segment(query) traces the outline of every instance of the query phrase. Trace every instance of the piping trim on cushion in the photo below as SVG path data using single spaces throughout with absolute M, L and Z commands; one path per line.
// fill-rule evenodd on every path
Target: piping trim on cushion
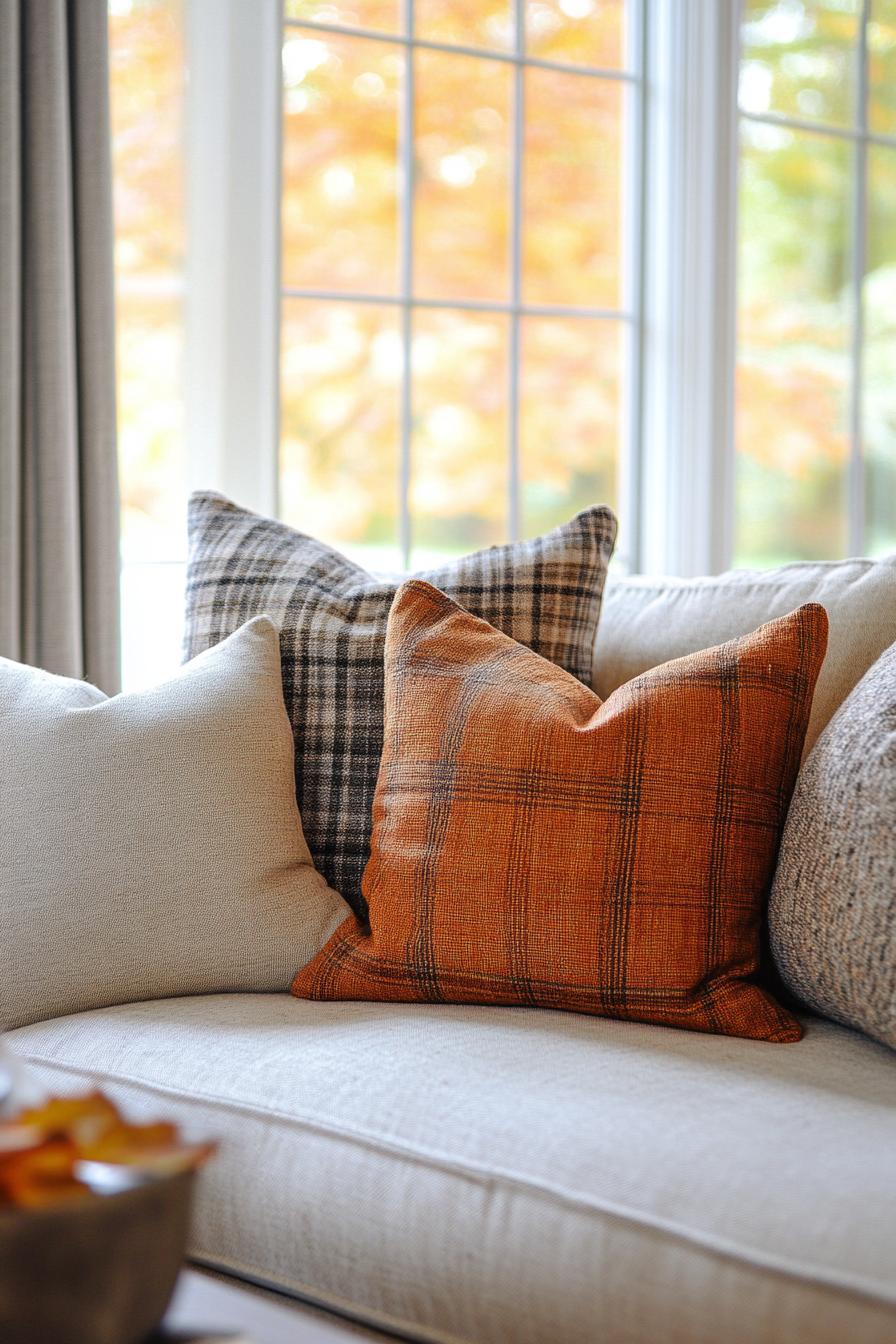
M 60 1063 L 49 1057 L 23 1052 L 22 1059 L 82 1077 L 123 1084 L 188 1103 L 206 1103 L 238 1114 L 250 1116 L 261 1115 L 282 1124 L 379 1151 L 452 1175 L 512 1187 L 525 1193 L 550 1199 L 582 1212 L 595 1213 L 659 1232 L 724 1258 L 807 1283 L 857 1295 L 882 1305 L 896 1305 L 896 1284 L 883 1283 L 854 1274 L 843 1274 L 786 1257 L 767 1254 L 758 1248 L 696 1229 L 668 1218 L 569 1190 L 563 1185 L 465 1159 L 460 1161 L 434 1149 L 398 1142 L 357 1127 L 333 1124 L 258 1104 L 251 1105 L 203 1091 L 187 1091 L 117 1073 L 107 1073 Z

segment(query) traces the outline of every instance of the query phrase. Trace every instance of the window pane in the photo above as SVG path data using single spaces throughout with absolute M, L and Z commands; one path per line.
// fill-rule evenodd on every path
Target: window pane
M 280 456 L 281 516 L 290 524 L 328 540 L 374 568 L 399 568 L 397 509 L 399 446 L 399 416 L 402 350 L 397 309 L 378 305 L 286 299 L 283 305 L 281 360 L 281 447 Z
M 183 276 L 186 240 L 183 179 L 183 33 L 181 4 L 176 0 L 152 0 L 137 7 L 115 6 L 109 17 L 111 110 L 114 180 L 118 407 L 123 559 L 168 560 L 185 554 L 184 480 L 182 397 L 183 326 Z
M 284 102 L 283 201 L 283 282 L 286 287 L 324 288 L 371 293 L 394 293 L 398 270 L 398 128 L 399 92 L 404 58 L 399 48 L 378 41 L 328 36 L 308 37 L 288 29 L 283 48 Z
M 846 468 L 848 457 L 850 306 L 849 290 L 851 146 L 842 140 L 747 123 L 742 126 L 739 265 L 739 309 L 736 440 L 737 446 L 736 553 L 737 563 L 771 565 L 797 558 L 836 558 L 845 554 L 847 542 Z
M 413 366 L 414 392 L 411 499 L 413 552 L 412 565 L 417 568 L 506 539 L 507 459 L 507 318 L 456 311 L 417 310 L 414 315 Z
M 623 332 L 616 321 L 528 317 L 522 321 L 521 401 L 520 412 L 521 519 L 523 536 L 534 536 L 559 524 L 578 511 L 595 503 L 616 504 L 619 444 L 620 360 Z M 562 423 L 558 429 L 558 409 L 562 406 Z
M 740 102 L 745 111 L 778 113 L 838 125 L 853 123 L 858 115 L 855 103 L 857 52 L 860 30 L 861 0 L 745 0 L 742 28 L 742 53 L 740 83 Z
M 117 289 L 117 380 L 119 468 L 122 492 L 122 551 L 124 561 L 181 559 L 186 553 L 185 465 L 183 450 L 183 318 L 180 285 L 169 297 L 141 293 L 131 276 L 120 277 Z
M 186 566 L 185 561 L 124 563 L 121 574 L 122 668 L 122 688 L 128 691 L 151 687 L 174 674 L 183 657 Z
M 868 31 L 869 123 L 873 131 L 892 135 L 896 134 L 896 0 L 873 0 Z
M 868 268 L 864 285 L 865 335 L 863 406 L 864 444 L 867 467 L 867 548 L 870 555 L 896 551 L 896 149 L 869 146 L 869 196 Z
M 625 0 L 526 0 L 526 46 L 528 55 L 562 62 L 579 63 L 609 69 L 621 68 L 623 64 Z
M 621 189 L 622 89 L 616 82 L 532 68 L 526 72 L 526 131 L 524 179 L 523 296 L 530 303 L 615 307 L 619 304 L 621 259 L 620 238 Z
M 401 31 L 402 26 L 402 0 L 330 0 L 285 0 L 285 16 L 290 18 L 391 32 Z
M 510 0 L 415 0 L 414 7 L 415 36 L 422 39 L 475 47 L 506 49 L 514 46 L 514 24 Z
M 509 160 L 511 136 L 511 69 L 505 64 L 487 60 L 422 51 L 415 54 L 415 143 L 416 189 L 414 243 L 414 292 L 422 297 L 504 299 L 508 297 Z

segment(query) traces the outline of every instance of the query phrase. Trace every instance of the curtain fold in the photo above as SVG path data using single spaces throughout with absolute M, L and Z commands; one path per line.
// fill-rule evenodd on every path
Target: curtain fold
M 0 0 L 0 654 L 68 676 L 85 677 L 111 695 L 119 689 L 119 520 L 115 407 L 114 274 L 106 0 Z

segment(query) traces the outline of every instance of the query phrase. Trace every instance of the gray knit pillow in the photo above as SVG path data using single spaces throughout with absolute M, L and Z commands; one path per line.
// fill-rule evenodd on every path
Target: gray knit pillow
M 896 1048 L 896 648 L 894 644 L 872 666 L 824 730 L 798 778 L 784 834 L 770 903 L 770 927 L 773 956 L 788 987 L 810 1007 Z

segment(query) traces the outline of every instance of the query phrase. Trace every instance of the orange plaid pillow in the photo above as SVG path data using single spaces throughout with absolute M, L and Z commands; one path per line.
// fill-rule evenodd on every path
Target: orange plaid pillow
M 809 604 L 750 635 L 647 671 L 602 702 L 572 676 L 473 616 L 422 580 L 402 586 L 391 609 L 386 644 L 385 743 L 375 797 L 372 848 L 363 883 L 371 929 L 349 917 L 293 982 L 293 994 L 307 998 L 484 1003 L 558 1008 L 773 1041 L 799 1040 L 800 1026 L 757 982 L 762 917 L 785 813 L 797 771 L 812 695 L 826 646 L 827 616 L 821 605 Z

